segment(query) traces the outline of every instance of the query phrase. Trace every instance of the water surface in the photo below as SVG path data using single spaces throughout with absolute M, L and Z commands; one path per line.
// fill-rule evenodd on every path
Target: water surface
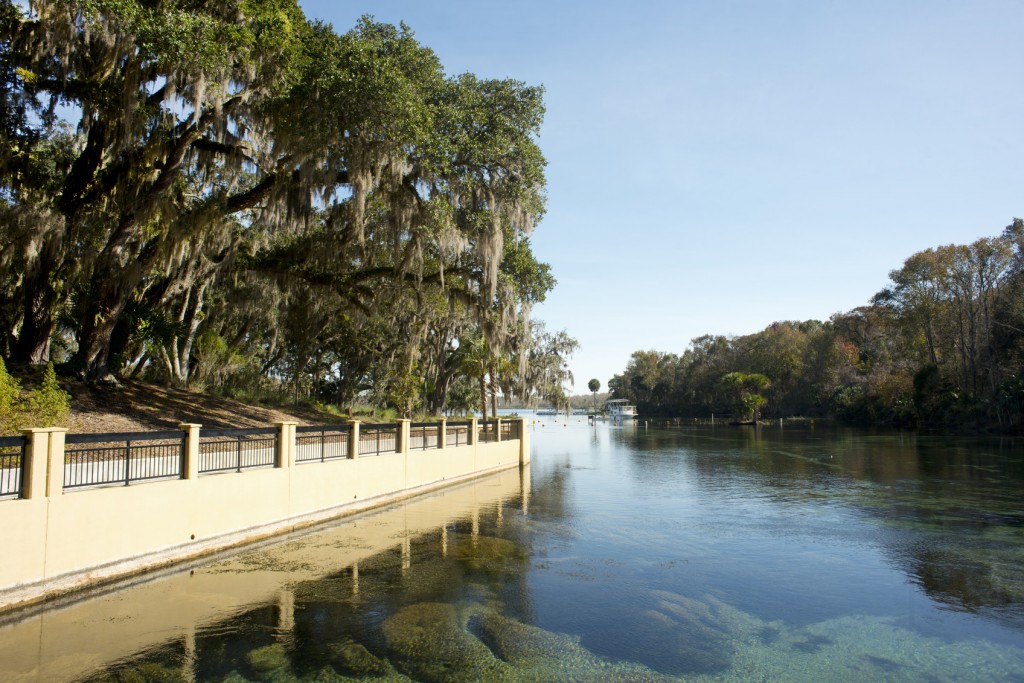
M 532 428 L 533 465 L 413 501 L 193 565 L 0 626 L 0 676 L 5 680 L 397 681 L 536 680 L 608 681 L 763 680 L 1024 681 L 1024 446 L 1020 441 L 808 428 L 622 428 L 546 419 Z

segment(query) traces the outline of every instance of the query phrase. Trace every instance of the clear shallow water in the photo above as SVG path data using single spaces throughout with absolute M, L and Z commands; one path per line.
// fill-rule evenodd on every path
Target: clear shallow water
M 622 429 L 572 420 L 568 426 L 547 419 L 533 428 L 533 462 L 522 478 L 514 472 L 211 561 L 0 628 L 0 662 L 9 661 L 13 645 L 38 641 L 39 659 L 0 673 L 12 679 L 277 681 L 408 680 L 565 680 L 1024 681 L 1024 444 L 1018 441 L 818 429 L 738 428 Z M 78 666 L 45 668 L 62 657 Z

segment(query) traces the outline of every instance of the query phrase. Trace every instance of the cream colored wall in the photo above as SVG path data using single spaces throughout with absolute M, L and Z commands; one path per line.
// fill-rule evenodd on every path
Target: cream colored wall
M 32 680 L 45 681 L 78 680 L 133 654 L 167 643 L 189 638 L 198 630 L 241 610 L 277 601 L 286 606 L 295 584 L 337 574 L 341 570 L 357 571 L 360 562 L 424 535 L 436 535 L 447 526 L 468 516 L 495 514 L 502 504 L 527 504 L 530 493 L 529 468 L 501 471 L 486 479 L 450 487 L 388 507 L 316 527 L 251 547 L 248 551 L 219 558 L 209 558 L 148 576 L 132 588 L 127 600 L 124 593 L 101 590 L 64 605 L 57 605 L 11 624 L 0 626 L 0 681 Z
M 282 424 L 282 467 L 203 475 L 194 478 L 61 492 L 60 479 L 63 466 L 63 430 L 33 430 L 28 457 L 31 470 L 30 499 L 0 501 L 0 547 L 7 549 L 0 567 L 0 610 L 44 598 L 118 576 L 130 574 L 249 541 L 330 517 L 362 510 L 415 493 L 523 463 L 523 448 L 528 455 L 528 444 L 515 441 L 413 451 L 311 463 L 294 464 L 294 425 Z

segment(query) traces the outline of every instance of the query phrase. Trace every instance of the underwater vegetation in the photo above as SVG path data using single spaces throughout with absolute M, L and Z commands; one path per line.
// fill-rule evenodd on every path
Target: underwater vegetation
M 535 458 L 529 503 L 515 498 L 461 512 L 425 535 L 389 535 L 389 550 L 330 567 L 330 576 L 313 575 L 298 556 L 290 564 L 254 553 L 227 566 L 229 571 L 288 572 L 287 595 L 197 627 L 192 642 L 178 640 L 107 667 L 87 679 L 91 682 L 180 681 L 248 682 L 409 681 L 639 681 L 745 682 L 750 681 L 1024 681 L 1024 518 L 1019 501 L 1021 448 L 982 451 L 969 444 L 936 452 L 902 436 L 787 432 L 745 443 L 731 431 L 656 432 L 576 438 L 569 430 L 563 438 L 572 445 Z M 308 535 L 306 550 L 320 552 L 320 540 Z M 322 553 L 342 551 L 323 542 Z
M 765 622 L 711 597 L 705 601 L 658 592 L 661 608 L 646 614 L 652 634 L 660 627 L 662 634 L 652 646 L 674 650 L 677 663 L 687 661 L 695 667 L 686 672 L 665 673 L 636 662 L 613 661 L 587 650 L 577 636 L 552 632 L 524 623 L 480 603 L 458 605 L 430 602 L 407 605 L 382 621 L 378 653 L 351 637 L 323 644 L 324 661 L 300 662 L 295 650 L 280 642 L 255 648 L 233 661 L 221 663 L 234 668 L 214 676 L 195 676 L 180 662 L 140 661 L 125 664 L 90 679 L 91 683 L 173 683 L 199 679 L 229 683 L 335 683 L 355 681 L 395 682 L 424 681 L 444 683 L 470 681 L 526 682 L 541 681 L 617 682 L 790 680 L 795 681 L 848 680 L 896 681 L 917 680 L 962 680 L 960 674 L 968 670 L 972 681 L 1008 681 L 1024 671 L 1024 659 L 1018 649 L 977 641 L 952 642 L 928 638 L 892 623 L 891 618 L 849 617 L 793 628 L 781 622 Z M 358 635 L 372 644 L 373 634 Z

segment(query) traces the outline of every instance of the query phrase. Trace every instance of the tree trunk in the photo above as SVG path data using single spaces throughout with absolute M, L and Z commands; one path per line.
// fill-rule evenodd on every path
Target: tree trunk
M 57 291 L 50 278 L 58 266 L 57 260 L 50 255 L 41 257 L 39 261 L 33 264 L 31 272 L 26 273 L 23 285 L 25 294 L 21 326 L 17 340 L 12 350 L 16 362 L 35 364 L 44 364 L 49 361 L 50 341 L 54 326 L 54 310 L 57 300 Z
M 480 374 L 479 381 L 481 405 L 482 420 L 487 421 L 487 396 L 485 378 L 484 374 Z
M 142 268 L 141 261 L 137 260 L 121 274 L 115 275 L 109 272 L 94 277 L 93 281 L 97 289 L 84 311 L 78 351 L 75 357 L 87 382 L 103 382 L 113 379 L 109 366 L 111 343 L 116 326 L 141 276 Z
M 53 329 L 53 308 L 56 297 L 54 290 L 47 282 L 37 287 L 26 287 L 25 304 L 20 332 L 13 350 L 16 362 L 35 364 L 44 364 L 49 361 L 50 339 Z
M 491 395 L 492 417 L 496 419 L 497 415 L 497 381 L 495 372 L 494 372 L 493 367 L 490 374 L 491 382 L 490 381 L 491 389 Z
M 205 299 L 205 291 L 210 281 L 206 281 L 195 288 L 189 288 L 184 295 L 184 300 L 180 309 L 177 321 L 185 326 L 187 331 L 183 338 L 175 337 L 171 340 L 170 348 L 164 348 L 164 355 L 171 357 L 167 362 L 172 381 L 182 386 L 187 386 L 194 371 L 191 353 L 193 349 L 199 326 L 203 319 L 202 315 Z

